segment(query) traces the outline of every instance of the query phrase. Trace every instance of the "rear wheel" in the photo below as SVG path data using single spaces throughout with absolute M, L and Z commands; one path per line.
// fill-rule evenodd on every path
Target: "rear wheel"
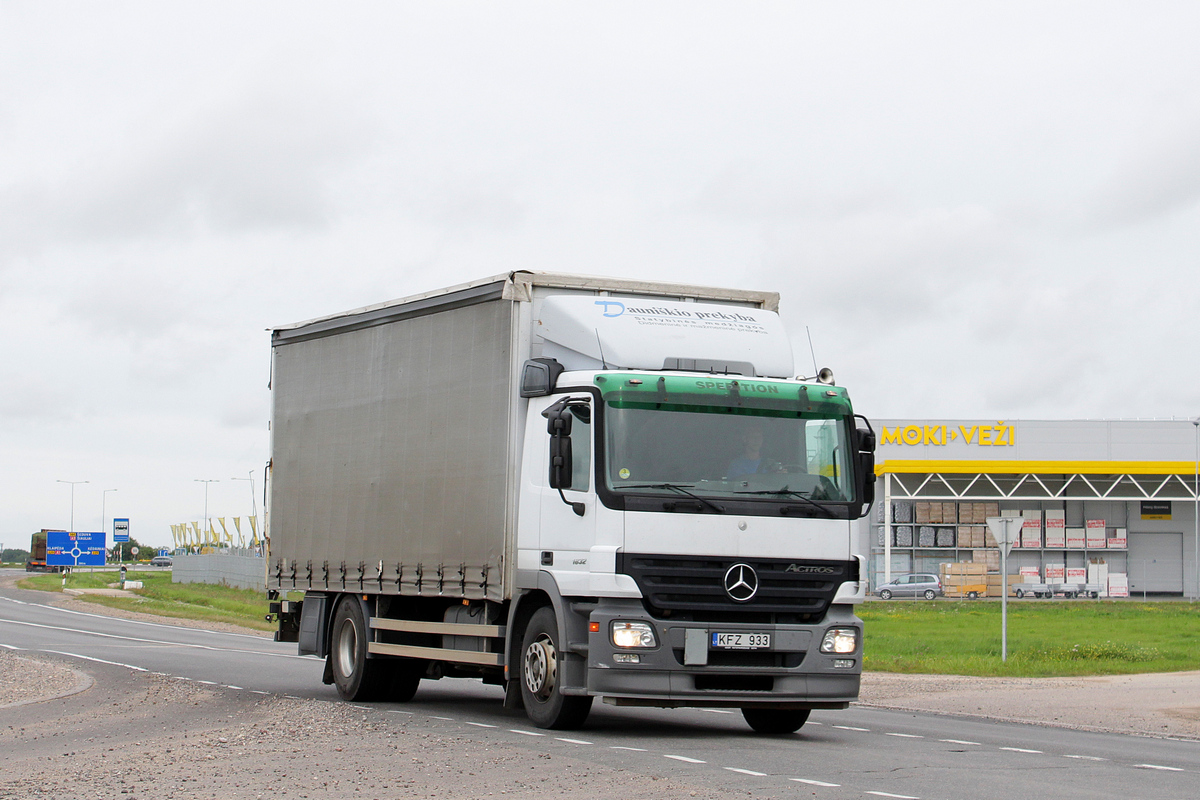
M 806 722 L 810 714 L 810 710 L 742 708 L 742 713 L 746 721 L 754 731 L 764 734 L 790 734 L 800 729 Z
M 334 682 L 340 696 L 347 701 L 367 701 L 378 699 L 386 682 L 388 665 L 382 659 L 367 659 L 368 634 L 367 623 L 360 603 L 356 596 L 346 596 L 339 604 L 334 617 L 330 656 Z
M 977 599 L 979 595 L 977 591 L 972 591 L 968 593 L 968 598 L 971 599 Z
M 885 600 L 890 600 L 892 596 L 892 591 L 884 589 L 879 592 L 880 599 Z
M 565 696 L 561 691 L 561 651 L 556 617 L 552 608 L 545 606 L 534 613 L 525 631 L 522 645 L 521 668 L 521 693 L 527 716 L 536 727 L 551 729 L 568 729 L 580 727 L 588 715 L 592 702 L 592 696 Z
M 936 596 L 936 592 L 931 589 L 926 589 L 923 594 L 924 598 L 928 600 L 933 600 Z
M 1014 592 L 1016 598 L 1023 598 L 1025 592 L 1021 589 L 1016 589 Z

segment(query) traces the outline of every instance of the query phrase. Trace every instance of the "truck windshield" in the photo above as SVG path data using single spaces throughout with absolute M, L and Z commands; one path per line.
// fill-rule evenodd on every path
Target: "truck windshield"
M 605 403 L 603 470 L 609 491 L 679 495 L 681 488 L 694 496 L 786 501 L 802 498 L 825 504 L 853 501 L 853 467 L 848 438 L 853 411 L 843 389 L 768 380 L 625 374 L 609 374 L 595 378 Z

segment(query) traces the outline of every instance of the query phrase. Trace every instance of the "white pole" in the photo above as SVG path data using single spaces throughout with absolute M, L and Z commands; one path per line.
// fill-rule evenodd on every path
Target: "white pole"
M 1195 475 L 1193 488 L 1194 500 L 1194 523 L 1195 529 L 1194 550 L 1194 565 L 1196 573 L 1196 581 L 1194 589 L 1194 598 L 1200 599 L 1200 417 L 1192 420 L 1195 432 L 1196 449 L 1195 454 Z

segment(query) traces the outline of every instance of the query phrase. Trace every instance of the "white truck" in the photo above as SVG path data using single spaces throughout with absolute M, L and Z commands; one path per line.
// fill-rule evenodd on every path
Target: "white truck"
M 299 652 L 325 658 L 324 678 L 345 700 L 410 700 L 422 679 L 469 677 L 505 687 L 505 706 L 524 709 L 536 727 L 567 728 L 582 726 L 595 697 L 618 706 L 738 708 L 757 732 L 790 733 L 804 724 L 812 708 L 844 708 L 859 695 L 863 627 L 853 607 L 864 599 L 864 558 L 852 552 L 852 521 L 865 515 L 873 499 L 875 435 L 825 369 L 819 379 L 798 378 L 774 293 L 521 271 L 273 330 L 268 586 L 280 641 L 297 641 Z

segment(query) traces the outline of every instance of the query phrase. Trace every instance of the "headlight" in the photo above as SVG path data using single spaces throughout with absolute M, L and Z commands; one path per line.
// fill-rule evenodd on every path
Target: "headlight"
M 657 646 L 657 642 L 653 629 L 648 623 L 628 621 L 613 621 L 611 629 L 611 641 L 614 646 L 622 648 L 653 648 Z
M 858 631 L 854 628 L 831 628 L 826 632 L 820 647 L 820 652 L 830 654 L 847 654 L 854 653 L 857 648 Z

